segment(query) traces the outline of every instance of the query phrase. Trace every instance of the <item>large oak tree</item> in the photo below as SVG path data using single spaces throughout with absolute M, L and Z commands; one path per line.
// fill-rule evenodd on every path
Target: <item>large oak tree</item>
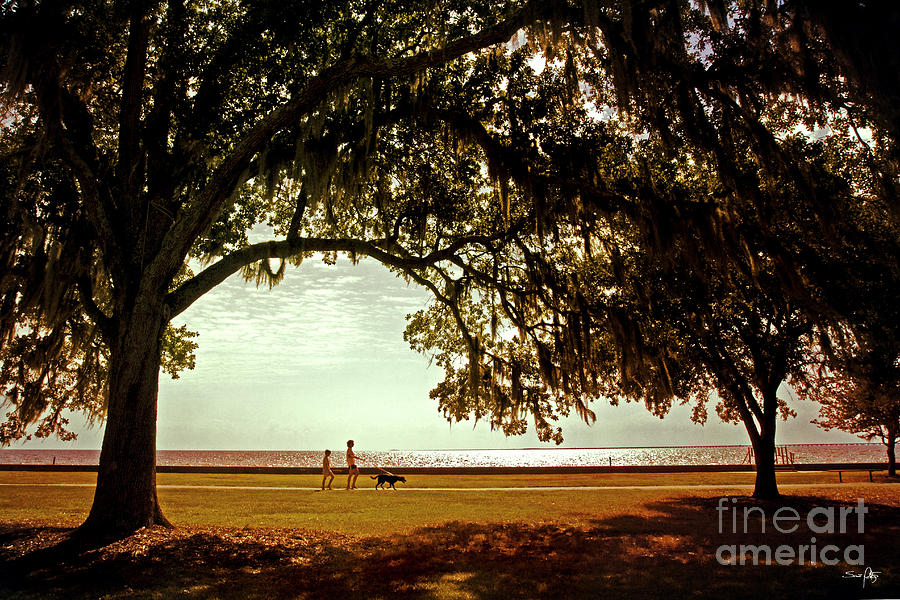
M 44 414 L 43 433 L 61 427 L 61 409 L 87 407 L 107 418 L 96 490 L 86 530 L 127 531 L 165 521 L 155 495 L 155 452 L 157 385 L 167 323 L 208 290 L 242 268 L 276 281 L 280 272 L 270 259 L 300 259 L 313 252 L 367 254 L 402 269 L 432 263 L 474 241 L 489 243 L 509 226 L 467 226 L 455 211 L 489 210 L 491 198 L 430 199 L 427 178 L 392 167 L 390 152 L 412 153 L 422 149 L 400 130 L 379 137 L 385 127 L 414 115 L 427 72 L 481 49 L 504 44 L 521 28 L 541 18 L 542 4 L 498 5 L 371 2 L 172 2 L 24 3 L 4 6 L 4 145 L 3 330 L 4 392 L 20 426 Z M 248 245 L 247 230 L 259 221 L 269 221 L 280 235 L 271 243 Z M 476 191 L 484 178 L 461 157 L 457 161 L 459 187 Z M 191 256 L 216 260 L 198 275 L 185 272 Z
M 883 238 L 853 216 L 863 206 L 876 206 L 869 219 L 896 219 L 896 146 L 882 101 L 860 98 L 859 73 L 832 53 L 843 45 L 833 34 L 835 12 L 816 13 L 801 3 L 777 5 L 747 2 L 728 15 L 711 5 L 709 14 L 622 3 L 593 15 L 596 39 L 576 29 L 567 53 L 558 59 L 565 77 L 577 77 L 600 115 L 561 111 L 537 124 L 517 118 L 522 110 L 509 108 L 508 123 L 519 123 L 521 140 L 538 141 L 544 163 L 529 155 L 527 170 L 507 154 L 505 171 L 526 193 L 554 189 L 569 211 L 556 209 L 546 226 L 551 242 L 522 243 L 515 253 L 521 270 L 469 265 L 460 280 L 481 289 L 471 295 L 466 317 L 479 342 L 478 362 L 448 327 L 450 312 L 440 305 L 414 319 L 406 332 L 414 348 L 433 352 L 448 374 L 433 393 L 450 419 L 485 418 L 508 432 L 522 432 L 528 415 L 545 438 L 560 439 L 551 421 L 572 409 L 591 420 L 590 399 L 601 396 L 640 399 L 656 414 L 664 414 L 673 401 L 704 400 L 712 389 L 719 393 L 721 417 L 744 424 L 757 454 L 756 496 L 775 497 L 775 434 L 777 417 L 791 412 L 777 394 L 780 385 L 800 374 L 833 323 L 847 323 L 859 306 L 852 297 L 873 287 L 879 276 L 872 268 L 859 273 L 855 290 L 838 297 L 835 279 L 854 265 L 878 256 L 872 244 L 854 247 L 860 253 L 848 263 L 847 239 Z M 886 42 L 883 31 L 867 40 L 854 38 L 855 52 L 867 46 L 875 61 L 893 59 L 875 46 Z M 881 251 L 895 257 L 898 239 L 889 236 Z M 860 18 L 863 8 L 847 5 L 844 17 Z M 514 328 L 497 333 L 497 312 Z M 879 89 L 890 94 L 894 84 L 884 81 Z

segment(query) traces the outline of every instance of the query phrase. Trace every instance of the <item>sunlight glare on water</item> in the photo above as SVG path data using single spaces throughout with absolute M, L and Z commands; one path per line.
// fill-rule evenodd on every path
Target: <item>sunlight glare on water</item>
M 480 450 L 424 450 L 358 451 L 364 466 L 379 466 L 387 468 L 420 467 L 505 467 L 683 465 L 736 465 L 745 461 L 748 446 L 692 446 L 682 447 L 589 448 L 580 449 L 552 448 Z M 297 467 L 321 467 L 323 450 L 285 451 L 185 451 L 162 450 L 157 453 L 158 465 Z M 800 444 L 783 446 L 789 453 L 793 453 L 796 463 L 885 462 L 886 449 L 881 443 L 858 443 L 854 444 Z M 99 450 L 30 450 L 0 449 L 0 464 L 34 464 L 93 465 L 99 461 Z M 333 466 L 343 466 L 343 453 L 335 453 L 332 457 Z

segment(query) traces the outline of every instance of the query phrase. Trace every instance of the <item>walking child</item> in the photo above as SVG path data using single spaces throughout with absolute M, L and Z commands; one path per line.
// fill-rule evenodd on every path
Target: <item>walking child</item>
M 357 489 L 356 484 L 357 477 L 359 476 L 359 470 L 356 464 L 360 459 L 355 454 L 353 450 L 354 442 L 353 440 L 348 440 L 347 444 L 346 459 L 348 467 L 348 472 L 347 489 Z
M 331 451 L 326 448 L 323 460 L 323 475 L 322 488 L 323 492 L 326 488 L 326 483 L 324 482 L 328 479 L 327 487 L 328 491 L 332 489 L 332 482 L 334 478 L 334 474 L 331 468 L 330 463 L 330 459 Z

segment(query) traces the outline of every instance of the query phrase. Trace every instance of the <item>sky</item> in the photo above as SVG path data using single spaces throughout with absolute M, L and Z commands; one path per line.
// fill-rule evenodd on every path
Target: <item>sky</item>
M 406 315 L 428 306 L 428 292 L 397 277 L 374 260 L 365 259 L 356 265 L 341 257 L 334 266 L 309 258 L 298 268 L 289 268 L 283 283 L 271 289 L 244 282 L 240 275 L 232 276 L 185 311 L 173 322 L 198 332 L 195 368 L 175 380 L 161 373 L 159 397 L 158 450 L 307 450 L 343 447 L 346 439 L 354 439 L 359 450 L 467 449 L 555 447 L 538 441 L 531 428 L 526 435 L 507 438 L 499 431 L 491 431 L 487 423 L 447 423 L 428 393 L 442 378 L 442 371 L 402 340 Z M 663 420 L 653 416 L 640 403 L 611 407 L 603 400 L 592 403 L 598 421 L 590 427 L 574 417 L 561 421 L 566 447 L 602 447 L 750 444 L 743 426 L 720 423 L 713 410 L 705 427 L 691 423 L 689 407 L 675 407 Z M 826 432 L 808 422 L 816 416 L 816 405 L 795 398 L 790 400 L 799 417 L 779 424 L 778 443 L 836 443 L 861 441 L 845 432 Z M 70 423 L 79 434 L 77 442 L 33 441 L 18 447 L 88 449 L 100 448 L 103 427 L 81 427 L 81 416 L 73 416 Z

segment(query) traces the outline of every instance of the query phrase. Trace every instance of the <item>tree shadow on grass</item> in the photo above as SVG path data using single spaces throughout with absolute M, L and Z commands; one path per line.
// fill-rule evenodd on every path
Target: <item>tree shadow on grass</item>
M 648 503 L 645 507 L 661 516 L 648 518 L 625 515 L 594 521 L 593 526 L 614 536 L 629 536 L 650 555 L 657 554 L 663 561 L 691 557 L 685 570 L 658 587 L 673 589 L 675 597 L 689 596 L 690 589 L 685 585 L 685 575 L 692 573 L 698 589 L 695 597 L 848 598 L 896 597 L 900 594 L 900 550 L 896 543 L 900 529 L 900 506 L 866 503 L 861 534 L 855 511 L 858 503 L 811 496 L 787 496 L 775 501 L 761 501 L 747 496 L 731 496 L 723 499 L 698 497 Z M 844 577 L 848 570 L 864 574 L 866 565 L 879 572 L 878 581 L 868 580 L 864 590 L 860 578 Z M 812 529 L 806 518 L 815 508 Z M 773 520 L 780 508 L 780 519 L 777 529 Z M 853 564 L 858 558 L 864 563 L 859 566 Z M 784 547 L 782 556 L 777 555 L 779 547 Z M 669 544 L 674 552 L 665 551 Z M 845 515 L 841 525 L 842 507 Z
M 631 514 L 598 519 L 581 528 L 557 524 L 484 524 L 455 522 L 417 530 L 411 534 L 372 538 L 359 538 L 312 531 L 249 529 L 211 529 L 145 530 L 123 541 L 38 565 L 39 549 L 5 562 L 0 594 L 29 598 L 67 597 L 308 598 L 386 597 L 413 598 L 778 598 L 863 598 L 900 596 L 897 538 L 900 528 L 900 507 L 869 504 L 863 533 L 859 534 L 852 519 L 846 533 L 812 534 L 803 521 L 795 533 L 783 534 L 771 530 L 771 515 L 780 507 L 794 508 L 803 519 L 813 508 L 839 505 L 834 500 L 799 496 L 765 504 L 744 496 L 723 505 L 737 508 L 736 528 L 730 521 L 731 513 L 723 512 L 720 532 L 719 498 L 690 497 L 646 503 Z M 786 565 L 720 564 L 716 557 L 719 547 L 743 544 L 798 547 L 815 537 L 818 548 L 831 544 L 840 549 L 862 544 L 868 566 L 883 574 L 864 589 L 860 580 L 843 578 L 846 569 L 862 571 L 862 567 L 790 564 Z M 0 544 L 17 548 L 44 533 L 39 527 L 0 532 Z M 763 534 L 756 510 L 744 529 L 741 510 L 753 506 L 766 512 L 769 526 Z

